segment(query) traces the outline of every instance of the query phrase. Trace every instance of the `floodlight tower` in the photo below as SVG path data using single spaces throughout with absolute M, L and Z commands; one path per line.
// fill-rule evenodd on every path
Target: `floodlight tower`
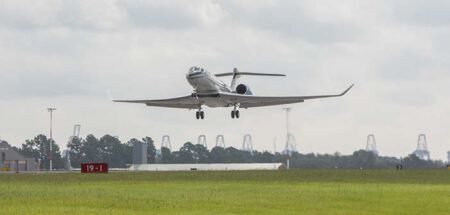
M 251 152 L 249 153 L 253 154 L 253 149 L 252 138 L 250 134 L 248 134 L 244 136 L 243 141 L 242 150 L 244 151 Z
M 168 148 L 171 152 L 171 145 L 170 136 L 168 135 L 164 135 L 162 138 L 161 148 L 166 147 L 164 148 Z
M 197 144 L 204 146 L 206 149 L 207 147 L 206 135 L 201 135 L 198 137 L 198 141 Z
M 49 169 L 51 173 L 52 171 L 53 166 L 52 163 L 52 153 L 53 137 L 53 111 L 56 111 L 56 108 L 50 107 L 46 109 L 50 114 L 50 141 L 49 139 L 50 144 L 49 153 Z
M 424 134 L 420 134 L 418 138 L 417 148 L 413 153 L 418 157 L 423 160 L 430 160 L 430 152 L 428 151 L 427 140 L 426 135 Z
M 380 154 L 379 153 L 377 149 L 375 138 L 376 137 L 372 134 L 371 134 L 367 136 L 366 150 L 367 152 L 371 152 L 375 154 L 376 155 Z
M 216 138 L 216 147 L 226 148 L 224 147 L 226 147 L 225 144 L 224 136 L 222 135 L 218 135 Z

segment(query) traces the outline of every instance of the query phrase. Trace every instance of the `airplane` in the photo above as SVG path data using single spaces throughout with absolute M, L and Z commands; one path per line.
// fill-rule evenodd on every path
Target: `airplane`
M 245 84 L 238 84 L 238 79 L 242 76 L 248 75 L 255 76 L 270 76 L 274 77 L 279 76 L 287 76 L 283 74 L 241 72 L 235 67 L 231 73 L 212 74 L 205 69 L 197 66 L 193 66 L 188 71 L 186 76 L 188 83 L 195 89 L 191 95 L 181 97 L 157 100 L 111 100 L 114 102 L 137 103 L 145 104 L 149 106 L 187 109 L 191 110 L 194 109 L 198 110 L 196 113 L 196 119 L 204 119 L 205 115 L 203 109 L 203 105 L 211 108 L 222 107 L 233 107 L 231 114 L 231 118 L 240 118 L 239 108 L 247 109 L 257 107 L 280 105 L 305 102 L 304 100 L 344 96 L 354 85 L 354 83 L 341 94 L 327 95 L 301 96 L 287 96 L 283 97 L 269 96 L 254 96 L 249 86 Z M 226 76 L 232 76 L 231 86 L 229 86 L 217 78 Z

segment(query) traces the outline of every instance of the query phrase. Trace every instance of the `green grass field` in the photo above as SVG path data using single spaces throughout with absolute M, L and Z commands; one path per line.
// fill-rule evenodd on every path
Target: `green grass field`
M 387 170 L 293 170 L 291 171 L 253 171 L 231 172 L 156 172 L 93 174 L 66 173 L 50 174 L 0 174 L 0 214 L 409 214 L 450 214 L 450 170 L 407 170 L 403 171 Z

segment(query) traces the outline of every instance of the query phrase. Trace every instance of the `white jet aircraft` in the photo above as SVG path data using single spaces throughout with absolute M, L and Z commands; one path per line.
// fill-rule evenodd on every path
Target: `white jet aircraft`
M 158 100 L 112 100 L 115 102 L 140 103 L 150 106 L 173 108 L 192 109 L 198 110 L 196 113 L 196 119 L 204 119 L 205 115 L 202 108 L 204 105 L 212 108 L 217 107 L 235 107 L 231 112 L 231 118 L 240 118 L 240 113 L 238 108 L 248 108 L 288 104 L 304 102 L 304 100 L 313 99 L 333 97 L 339 97 L 344 95 L 352 88 L 354 84 L 352 85 L 341 94 L 329 95 L 303 96 L 276 97 L 274 96 L 254 96 L 248 85 L 242 84 L 237 84 L 237 80 L 244 75 L 267 76 L 286 76 L 283 74 L 271 74 L 261 73 L 239 72 L 235 67 L 232 73 L 212 74 L 202 68 L 194 66 L 190 68 L 186 76 L 188 83 L 194 88 L 194 92 L 190 95 L 182 97 Z M 223 77 L 225 76 L 232 76 L 231 87 L 215 77 Z

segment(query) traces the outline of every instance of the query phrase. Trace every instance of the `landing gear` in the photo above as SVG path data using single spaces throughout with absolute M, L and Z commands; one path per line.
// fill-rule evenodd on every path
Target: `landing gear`
M 196 119 L 204 119 L 205 114 L 204 113 L 202 110 L 200 110 L 196 112 Z
M 197 98 L 197 91 L 196 93 L 195 89 L 191 95 L 191 97 L 196 98 Z
M 237 111 L 237 107 L 235 106 L 233 111 L 231 111 L 231 118 L 235 119 L 233 118 L 239 118 L 240 117 L 240 113 L 238 109 Z

